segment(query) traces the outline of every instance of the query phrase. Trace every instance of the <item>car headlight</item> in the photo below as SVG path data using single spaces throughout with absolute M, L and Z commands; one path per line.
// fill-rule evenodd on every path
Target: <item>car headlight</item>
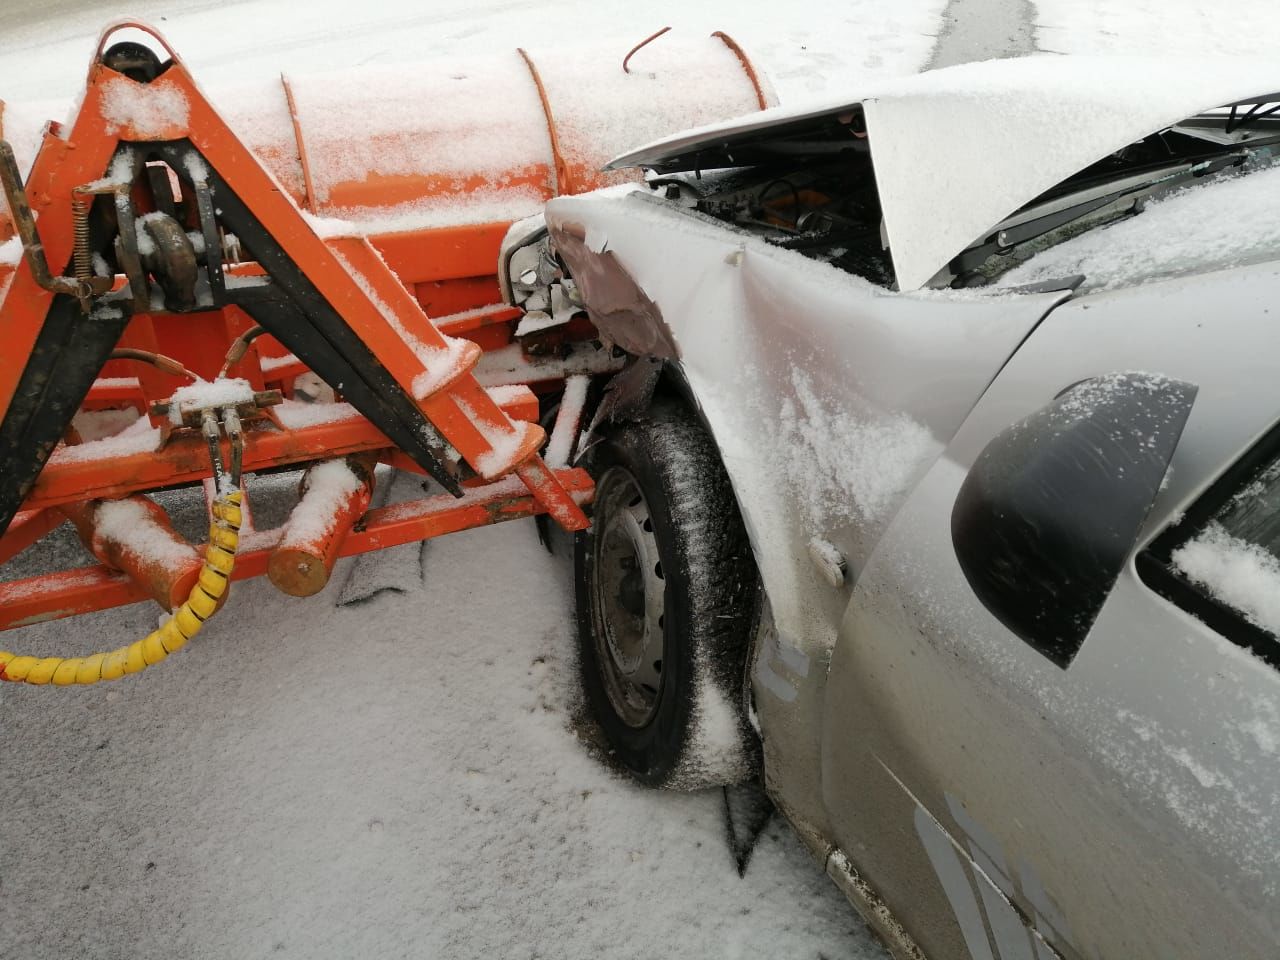
M 500 248 L 498 268 L 498 277 L 503 301 L 511 306 L 524 307 L 535 294 L 544 290 L 561 275 L 550 244 L 544 217 L 539 214 L 513 223 L 504 238 Z

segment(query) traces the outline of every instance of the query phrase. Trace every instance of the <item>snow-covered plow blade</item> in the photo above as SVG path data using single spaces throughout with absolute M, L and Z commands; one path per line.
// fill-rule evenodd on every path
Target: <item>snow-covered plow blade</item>
M 637 140 L 763 107 L 771 100 L 742 51 L 723 34 L 684 43 L 665 38 L 624 59 L 616 49 L 543 59 L 522 49 L 486 65 L 401 68 L 319 78 L 282 78 L 277 86 L 205 95 L 158 33 L 139 24 L 117 24 L 103 33 L 77 114 L 66 126 L 50 124 L 38 142 L 1 128 L 0 169 L 7 205 L 0 232 L 0 564 L 70 520 L 96 563 L 0 584 L 0 630 L 153 598 L 174 615 L 148 637 L 108 654 L 72 658 L 0 655 L 0 679 L 82 684 L 138 671 L 182 646 L 226 600 L 229 581 L 267 574 L 282 591 L 304 597 L 323 588 L 336 559 L 508 519 L 546 513 L 569 530 L 584 528 L 593 485 L 584 470 L 543 462 L 542 398 L 558 395 L 569 372 L 616 366 L 584 314 L 557 332 L 554 344 L 518 332 L 519 311 L 500 304 L 495 272 L 500 241 L 513 220 L 537 212 L 547 198 L 615 183 L 624 175 L 597 172 L 610 156 Z M 286 525 L 254 530 L 245 475 L 283 469 L 306 470 L 299 501 Z M 187 543 L 147 491 L 202 484 L 212 520 L 206 544 Z M 439 491 L 416 501 L 369 509 L 379 462 L 428 475 Z

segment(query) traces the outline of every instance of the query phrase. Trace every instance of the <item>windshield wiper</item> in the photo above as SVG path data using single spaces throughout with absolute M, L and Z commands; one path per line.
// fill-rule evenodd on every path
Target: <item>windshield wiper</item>
M 1158 193 L 1165 193 L 1187 182 L 1215 174 L 1245 162 L 1249 151 L 1234 150 L 1201 161 L 1163 170 L 1159 176 L 1125 177 L 1119 178 L 1123 186 L 1102 193 L 1103 186 L 1056 198 L 1043 204 L 1025 209 L 1007 219 L 983 242 L 967 249 L 952 261 L 949 269 L 958 277 L 963 277 L 981 267 L 990 257 L 1007 255 L 1023 245 L 1074 224 L 1082 224 L 1088 217 L 1108 221 L 1138 213 L 1146 200 Z

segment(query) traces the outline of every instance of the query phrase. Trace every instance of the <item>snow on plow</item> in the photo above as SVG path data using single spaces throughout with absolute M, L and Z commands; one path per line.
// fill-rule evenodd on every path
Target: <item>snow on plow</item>
M 593 482 L 560 453 L 544 463 L 540 398 L 558 396 L 570 375 L 617 366 L 583 315 L 559 331 L 552 350 L 538 332 L 519 334 L 520 312 L 500 303 L 495 273 L 499 244 L 511 221 L 535 212 L 552 196 L 609 185 L 623 175 L 597 172 L 608 158 L 633 142 L 766 106 L 771 98 L 739 47 L 721 33 L 692 43 L 663 38 L 624 59 L 614 49 L 542 59 L 525 51 L 466 69 L 452 65 L 280 80 L 280 85 L 205 96 L 162 36 L 145 25 L 121 22 L 103 31 L 77 114 L 66 126 L 51 122 L 38 143 L 0 126 L 0 168 L 9 216 L 0 218 L 0 324 L 7 350 L 0 364 L 0 564 L 70 519 L 96 564 L 0 584 L 0 630 L 151 599 L 174 614 L 148 637 L 110 653 L 69 658 L 0 654 L 0 679 L 38 683 L 91 683 L 140 671 L 180 648 L 225 601 L 230 581 L 266 574 L 284 593 L 308 597 L 324 587 L 337 559 L 514 518 L 546 513 L 568 531 L 586 527 Z M 247 474 L 283 469 L 306 471 L 298 504 L 282 528 L 254 530 Z M 147 491 L 202 484 L 212 524 L 205 545 L 187 543 Z M 430 476 L 440 491 L 415 501 L 369 509 L 378 462 Z M 308 402 L 296 385 L 312 374 L 333 394 Z

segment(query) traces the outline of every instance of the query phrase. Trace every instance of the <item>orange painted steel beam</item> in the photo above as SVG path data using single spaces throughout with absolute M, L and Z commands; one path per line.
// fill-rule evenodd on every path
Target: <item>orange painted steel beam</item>
M 56 271 L 69 261 L 74 242 L 70 211 L 75 187 L 103 176 L 118 143 L 189 139 L 227 184 L 269 229 L 287 256 L 310 277 L 320 293 L 346 319 L 391 376 L 410 394 L 423 365 L 396 326 L 403 323 L 426 347 L 444 351 L 449 345 L 376 251 L 364 238 L 319 238 L 275 180 L 247 150 L 200 91 L 177 57 L 170 68 L 149 84 L 138 84 L 95 61 L 91 67 L 81 108 L 66 140 L 47 133 L 28 181 L 28 195 L 39 220 L 48 260 Z M 499 453 L 514 446 L 507 438 L 514 433 L 520 437 L 514 448 L 519 454 L 540 428 L 524 423 L 517 430 L 485 397 L 473 397 L 468 416 L 452 400 L 453 387 L 420 403 L 423 411 L 471 464 L 490 463 L 489 475 L 498 474 Z M 29 356 L 53 296 L 38 286 L 24 260 L 17 271 L 2 304 L 9 348 L 15 356 Z M 104 118 L 115 116 L 107 105 L 112 95 L 127 94 L 154 103 L 185 102 L 186 111 L 155 111 L 145 119 L 115 117 L 109 127 Z M 0 364 L 0 416 L 7 410 L 22 372 L 21 364 Z
M 98 565 L 0 584 L 0 630 L 14 629 L 34 624 L 126 605 L 150 599 L 145 586 L 136 583 L 123 574 L 110 571 L 104 566 Z
M 84 502 L 63 506 L 62 511 L 74 524 L 82 542 L 98 560 L 110 569 L 119 570 L 144 587 L 149 595 L 167 611 L 172 611 L 188 597 L 203 566 L 203 557 L 176 532 L 166 511 L 147 497 L 135 496 L 107 504 Z M 136 519 L 122 539 L 116 530 L 103 530 L 101 509 L 133 503 Z M 156 556 L 155 549 L 157 539 L 167 544 L 166 557 Z M 131 540 L 128 535 L 144 532 L 143 538 Z
M 342 556 L 368 552 L 427 539 L 462 530 L 540 514 L 547 511 L 517 479 L 507 480 L 469 489 L 461 500 L 448 495 L 439 495 L 414 502 L 397 504 L 370 511 L 361 525 L 349 535 L 341 551 Z M 590 503 L 595 487 L 588 473 L 580 467 L 554 471 L 556 479 L 577 502 Z
M 373 245 L 382 255 L 388 265 L 405 284 L 476 277 L 490 277 L 494 275 L 501 243 L 510 225 L 506 221 L 462 226 L 452 226 L 376 235 L 370 238 Z
M 349 556 L 433 538 L 470 528 L 538 515 L 546 509 L 516 478 L 469 489 L 461 500 L 445 494 L 371 510 L 344 541 L 337 555 Z M 0 631 L 149 599 L 146 588 L 101 565 L 0 584 Z M 244 580 L 266 574 L 273 547 L 269 546 L 239 554 L 232 580 Z M 577 502 L 589 502 L 595 489 L 588 473 L 579 468 L 554 471 L 556 480 Z
M 433 319 L 439 331 L 448 335 L 460 335 L 489 326 L 508 322 L 521 317 L 523 312 L 518 308 L 508 306 L 504 304 L 497 304 L 469 311 L 451 317 L 447 316 Z
M 7 562 L 63 523 L 66 517 L 57 510 L 49 509 L 24 510 L 15 516 L 5 534 L 0 537 L 0 565 Z
M 114 409 L 132 407 L 142 412 L 146 405 L 145 394 L 138 377 L 102 377 L 94 383 L 82 405 L 82 409 L 91 410 Z
M 27 512 L 84 500 L 119 497 L 126 494 L 201 480 L 210 474 L 207 447 L 204 439 L 194 432 L 188 435 L 175 434 L 162 450 L 109 455 L 99 459 L 60 459 L 56 453 L 42 472 L 23 507 Z M 282 431 L 262 425 L 245 431 L 244 472 L 391 447 L 390 441 L 367 420 L 353 410 L 348 418 Z M 530 422 L 538 420 L 537 398 L 530 392 L 512 391 L 498 406 L 513 421 Z M 7 533 L 0 541 L 7 550 L 9 537 Z
M 284 594 L 300 597 L 311 596 L 323 589 L 328 582 L 342 545 L 352 528 L 366 513 L 374 491 L 375 481 L 374 467 L 376 462 L 371 454 L 321 462 L 313 465 L 303 479 L 301 497 L 284 529 L 280 542 L 273 548 L 268 565 L 268 578 Z M 355 486 L 352 490 L 335 493 L 313 482 L 318 470 L 346 470 Z M 318 529 L 314 521 L 318 514 L 325 518 L 325 524 Z M 305 518 L 300 531 L 293 520 L 300 515 Z
M 99 460 L 60 460 L 55 456 L 45 468 L 24 505 L 26 513 L 80 500 L 112 498 L 135 492 L 197 481 L 209 475 L 207 447 L 203 439 L 194 433 L 188 436 L 175 435 L 162 450 L 113 455 Z M 244 472 L 391 447 L 389 439 L 353 410 L 349 418 L 282 431 L 264 427 L 245 431 Z M 538 420 L 537 398 L 531 393 L 517 392 L 502 401 L 501 409 L 514 421 L 531 422 Z M 7 532 L 0 542 L 7 550 L 9 537 Z
M 175 435 L 162 450 L 119 454 L 99 460 L 51 460 L 41 474 L 25 505 L 29 510 L 89 499 L 111 498 L 134 492 L 199 481 L 210 474 L 209 451 L 202 437 L 192 433 L 186 436 Z M 354 412 L 350 419 L 280 431 L 267 428 L 245 430 L 244 472 L 389 447 L 391 442 L 369 422 Z

